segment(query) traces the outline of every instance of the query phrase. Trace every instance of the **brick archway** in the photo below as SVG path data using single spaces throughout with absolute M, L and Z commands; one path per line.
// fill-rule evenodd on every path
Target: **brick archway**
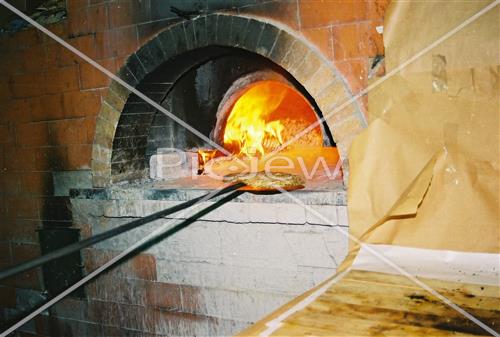
M 353 97 L 346 82 L 331 62 L 314 46 L 290 28 L 271 20 L 254 17 L 228 14 L 212 14 L 188 21 L 180 22 L 159 33 L 128 58 L 125 64 L 116 74 L 134 88 L 150 73 L 167 60 L 190 51 L 212 45 L 240 48 L 264 56 L 283 68 L 301 83 L 315 101 L 325 117 L 331 115 L 326 122 L 340 151 L 341 156 L 345 161 L 350 143 L 356 134 L 366 126 L 366 121 L 356 100 L 339 111 L 338 106 Z M 115 81 L 111 82 L 106 98 L 103 101 L 97 120 L 92 156 L 93 183 L 95 187 L 109 186 L 113 181 L 111 165 L 112 161 L 113 142 L 120 117 L 130 92 Z M 347 174 L 347 165 L 343 169 Z

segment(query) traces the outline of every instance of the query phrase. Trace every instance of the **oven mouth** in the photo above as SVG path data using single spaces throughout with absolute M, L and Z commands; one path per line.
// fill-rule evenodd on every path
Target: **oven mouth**
M 312 133 L 300 139 L 293 148 L 289 146 L 270 158 L 272 168 L 266 168 L 267 161 L 255 164 L 255 159 L 263 158 L 291 139 L 293 135 L 321 118 L 322 114 L 316 103 L 303 86 L 288 72 L 270 60 L 258 54 L 231 47 L 210 46 L 193 50 L 168 60 L 145 76 L 137 88 L 156 100 L 165 108 L 192 126 L 228 151 L 232 156 L 224 156 L 212 146 L 198 139 L 157 111 L 153 111 L 148 105 L 133 95 L 129 97 L 122 111 L 113 143 L 111 170 L 112 180 L 116 183 L 153 181 L 156 185 L 166 187 L 213 188 L 218 187 L 226 174 L 250 171 L 281 172 L 300 175 L 308 181 L 307 188 L 311 189 L 337 187 L 342 178 L 338 152 L 328 127 L 324 121 L 314 128 Z M 246 144 L 241 140 L 249 137 L 248 127 L 253 125 L 237 122 L 245 110 L 250 122 L 260 121 L 267 131 L 260 139 L 262 144 Z M 274 108 L 263 112 L 264 117 L 260 119 L 246 109 L 241 109 L 244 100 L 254 102 L 260 100 L 260 108 L 275 104 Z M 227 161 L 232 158 L 246 163 L 246 168 L 236 167 Z M 213 170 L 212 174 L 207 174 L 207 164 L 211 167 L 227 166 L 228 170 Z M 228 130 L 233 132 L 239 128 L 241 139 L 231 139 Z M 263 99 L 263 93 L 271 93 L 268 98 Z M 132 137 L 126 130 L 136 134 Z

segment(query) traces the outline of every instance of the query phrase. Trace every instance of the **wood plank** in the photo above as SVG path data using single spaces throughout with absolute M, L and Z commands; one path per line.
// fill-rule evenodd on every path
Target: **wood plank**
M 484 330 L 404 276 L 364 271 L 351 270 L 345 277 L 333 285 L 308 306 L 283 320 L 280 327 L 271 336 L 380 336 L 472 336 L 489 335 Z M 500 327 L 500 287 L 468 284 L 438 280 L 420 279 L 425 283 L 491 327 Z M 257 336 L 267 328 L 266 323 L 274 319 L 300 301 L 295 301 L 286 305 L 257 324 L 243 331 L 239 336 Z

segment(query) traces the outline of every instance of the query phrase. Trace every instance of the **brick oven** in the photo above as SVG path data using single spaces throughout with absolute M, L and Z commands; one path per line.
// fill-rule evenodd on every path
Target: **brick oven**
M 172 237 L 160 242 L 89 284 L 83 292 L 62 301 L 23 330 L 42 335 L 117 335 L 141 333 L 148 335 L 232 335 L 332 275 L 347 253 L 347 239 L 330 227 L 348 227 L 345 182 L 348 177 L 347 153 L 351 139 L 366 126 L 364 99 L 346 103 L 365 86 L 370 58 L 381 54 L 379 36 L 374 30 L 382 21 L 384 2 L 244 1 L 235 5 L 230 1 L 194 1 L 191 7 L 183 2 L 182 18 L 174 17 L 170 8 L 176 1 L 77 1 L 68 3 L 68 22 L 62 34 L 82 51 L 92 55 L 124 81 L 200 132 L 204 136 L 232 153 L 270 151 L 302 128 L 326 115 L 330 116 L 298 143 L 314 153 L 334 153 L 333 172 L 339 157 L 343 159 L 340 176 L 315 176 L 308 180 L 304 189 L 292 192 L 294 196 L 329 218 L 328 224 L 297 205 L 285 194 L 243 194 Z M 215 152 L 213 145 L 188 131 L 117 82 L 104 77 L 90 66 L 37 35 L 47 60 L 55 63 L 43 71 L 43 79 L 55 79 L 45 84 L 30 84 L 33 73 L 11 74 L 10 90 L 17 105 L 27 100 L 33 117 L 40 110 L 39 119 L 21 122 L 28 125 L 45 123 L 52 148 L 67 140 L 65 159 L 86 157 L 73 168 L 57 162 L 60 152 L 53 148 L 45 170 L 52 178 L 54 187 L 41 196 L 45 202 L 64 206 L 66 214 L 57 219 L 44 219 L 37 213 L 37 225 L 79 229 L 81 237 L 99 233 L 134 219 L 199 196 L 217 186 L 218 182 L 204 174 L 202 166 L 210 164 L 203 155 Z M 269 131 L 258 148 L 228 141 L 228 130 L 236 105 L 253 92 L 261 98 L 266 90 L 281 95 L 277 105 L 282 107 L 279 117 L 272 119 L 281 123 L 279 136 Z M 84 250 L 81 257 L 85 272 L 91 271 L 166 221 L 183 218 L 175 214 Z M 163 161 L 172 157 L 164 149 L 177 149 L 182 155 L 182 164 L 162 171 Z M 18 301 L 45 296 L 35 289 L 18 291 Z M 47 120 L 44 102 L 60 109 L 60 116 Z M 70 125 L 71 131 L 83 133 L 81 143 L 73 144 L 75 134 L 64 135 L 64 125 Z M 9 245 L 17 249 L 24 244 L 13 237 Z M 365 40 L 366 44 L 354 46 L 351 40 Z M 274 98 L 269 98 L 262 106 L 271 106 Z M 5 206 L 10 217 L 14 205 Z M 27 243 L 36 250 L 37 241 Z M 57 57 L 50 61 L 51 50 Z M 80 111 L 93 110 L 80 116 Z M 25 98 L 27 87 L 32 89 Z

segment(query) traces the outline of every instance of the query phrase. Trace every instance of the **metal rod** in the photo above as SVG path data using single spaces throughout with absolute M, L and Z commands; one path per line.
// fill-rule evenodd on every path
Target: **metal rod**
M 87 279 L 85 277 L 52 298 L 37 306 L 32 310 L 30 314 L 19 320 L 4 331 L 0 333 L 0 336 L 6 336 L 33 318 L 40 313 L 46 310 L 53 305 L 69 294 L 98 276 L 105 271 L 113 266 L 117 263 L 147 248 L 185 228 L 203 216 L 215 209 L 220 207 L 245 192 L 246 191 L 236 190 L 226 195 L 219 200 L 195 213 L 195 214 L 175 225 L 155 235 L 143 244 L 137 247 L 119 259 L 108 265 L 100 270 L 94 271 L 92 277 Z M 240 188 L 239 184 L 235 184 L 226 188 L 227 190 Z M 218 193 L 220 195 L 223 190 Z
M 193 205 L 209 195 L 209 193 L 204 195 L 177 205 L 167 209 L 154 213 L 112 229 L 66 246 L 53 251 L 46 254 L 0 271 L 0 280 L 7 278 L 42 265 L 49 262 L 60 258 L 102 241 L 138 227 L 157 219 L 184 209 Z M 226 187 L 222 189 L 209 198 L 210 199 L 235 190 L 246 185 L 242 183 L 238 183 Z

